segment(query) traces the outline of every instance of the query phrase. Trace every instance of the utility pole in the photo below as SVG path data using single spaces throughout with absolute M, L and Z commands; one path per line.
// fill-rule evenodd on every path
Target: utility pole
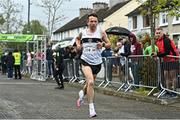
M 28 0 L 28 28 L 27 33 L 30 33 L 30 0 Z

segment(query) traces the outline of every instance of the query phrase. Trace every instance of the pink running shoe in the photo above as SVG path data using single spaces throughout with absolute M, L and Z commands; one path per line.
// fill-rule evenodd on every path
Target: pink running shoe
M 79 99 L 76 101 L 76 105 L 79 109 L 81 106 L 84 102 L 84 101 Z
M 89 117 L 91 118 L 96 117 L 97 117 L 97 114 L 94 112 L 95 113 L 91 113 Z

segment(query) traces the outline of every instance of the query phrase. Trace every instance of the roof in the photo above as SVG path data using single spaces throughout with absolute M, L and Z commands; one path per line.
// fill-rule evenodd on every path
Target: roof
M 128 16 L 135 16 L 140 14 L 140 10 L 138 9 L 141 7 L 139 7 L 129 13 L 125 15 Z
M 118 10 L 122 7 L 129 2 L 131 1 L 129 0 L 128 1 L 122 2 L 119 3 L 110 8 L 107 12 L 106 10 L 106 14 L 104 15 L 104 19 L 105 18 L 109 16 Z
M 127 14 L 125 15 L 130 17 L 131 16 L 135 16 L 141 14 L 141 10 L 139 10 L 143 8 L 144 9 L 149 9 L 145 6 L 141 5 L 134 10 Z
M 73 19 L 69 22 L 60 28 L 58 29 L 54 32 L 52 33 L 56 34 L 54 33 L 58 33 L 74 29 L 81 27 L 83 27 L 87 25 L 86 22 L 88 14 L 87 14 L 82 17 L 81 18 L 77 17 Z M 110 16 L 110 15 L 118 10 L 123 6 L 129 2 L 130 1 L 124 1 L 126 2 L 122 2 L 117 4 L 110 8 L 101 9 L 95 13 L 98 15 L 100 23 L 101 22 L 103 22 L 106 17 Z

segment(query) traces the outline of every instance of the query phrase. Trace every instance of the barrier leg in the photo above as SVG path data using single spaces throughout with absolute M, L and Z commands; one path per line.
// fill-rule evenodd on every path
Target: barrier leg
M 163 95 L 166 90 L 164 88 L 162 92 L 160 92 L 160 93 L 157 97 L 157 98 L 161 97 L 162 93 Z
M 123 83 L 117 90 L 118 91 L 122 89 L 126 84 L 127 83 Z
M 153 92 L 156 87 L 154 87 L 148 94 L 148 96 Z
M 102 84 L 106 82 L 104 81 L 103 81 L 97 86 L 100 87 L 101 87 Z
M 104 86 L 103 88 L 106 88 L 107 86 L 110 82 L 109 80 Z
M 133 86 L 131 85 L 129 86 L 128 87 L 125 91 L 126 92 Z

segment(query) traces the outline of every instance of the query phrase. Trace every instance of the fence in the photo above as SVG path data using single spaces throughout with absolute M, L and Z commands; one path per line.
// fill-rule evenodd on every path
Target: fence
M 176 71 L 174 75 L 176 76 L 174 81 L 176 81 L 173 86 L 176 86 L 176 89 L 168 88 L 166 84 L 163 75 L 164 77 L 164 72 L 163 72 L 165 68 L 162 67 L 163 63 L 160 59 L 160 58 L 156 57 L 140 55 L 132 55 L 127 58 L 128 59 L 121 57 L 112 57 L 102 58 L 103 60 L 102 68 L 100 72 L 97 77 L 97 81 L 101 83 L 99 84 L 95 84 L 99 87 L 103 87 L 104 88 L 108 86 L 117 88 L 117 91 L 121 90 L 125 92 L 130 91 L 128 90 L 135 89 L 141 87 L 150 89 L 147 95 L 151 95 L 154 91 L 156 89 L 161 89 L 161 91 L 159 95 L 158 94 L 158 98 L 163 95 L 163 93 L 167 91 L 175 93 L 180 94 L 180 88 L 179 90 L 180 82 L 180 68 L 179 66 L 180 62 L 180 58 L 178 57 L 173 57 L 177 59 L 175 63 L 175 71 Z M 84 83 L 85 78 L 84 77 L 82 72 L 79 66 L 79 60 L 72 60 L 71 67 L 68 66 L 70 65 L 66 65 L 69 70 L 67 71 L 72 71 L 72 73 L 69 78 L 71 78 L 69 82 L 82 81 L 84 81 L 80 83 Z M 167 66 L 167 69 L 171 69 L 171 66 Z
M 157 88 L 159 80 L 158 77 L 158 64 L 159 60 L 160 59 L 149 56 L 139 55 L 133 56 L 133 55 L 129 57 L 128 58 L 126 62 L 126 73 L 127 79 L 126 83 L 128 87 L 127 88 L 125 91 L 126 93 L 130 88 L 135 87 L 135 88 L 142 87 L 149 88 L 152 90 L 147 94 L 150 95 L 156 87 Z
M 113 87 L 118 91 L 122 90 L 122 91 L 126 92 L 132 89 L 136 89 L 137 88 L 142 87 L 150 89 L 148 95 L 151 95 L 154 91 L 156 89 L 161 89 L 160 93 L 158 96 L 159 99 L 165 92 L 170 92 L 180 94 L 180 57 L 170 56 L 167 57 L 167 59 L 174 59 L 173 61 L 167 62 L 163 62 L 160 58 L 156 57 L 140 55 L 132 55 L 127 58 L 127 59 L 123 57 L 112 57 L 102 58 L 103 60 L 102 68 L 100 72 L 97 76 L 97 80 L 96 82 L 98 87 L 102 87 L 104 88 L 108 86 Z M 68 79 L 69 83 L 78 82 L 81 84 L 85 84 L 85 78 L 81 69 L 79 59 L 65 59 L 64 62 L 66 67 L 63 73 L 64 79 Z M 31 77 L 33 79 L 37 79 L 41 80 L 42 79 L 46 76 L 47 72 L 40 70 L 37 64 L 40 62 L 36 61 L 33 61 L 33 68 L 32 68 L 34 72 L 32 72 Z M 26 73 L 27 70 L 24 66 L 22 72 Z M 42 76 L 43 78 L 37 78 L 36 76 Z
M 159 72 L 160 78 L 159 76 L 160 84 L 161 91 L 160 94 L 158 96 L 158 98 L 162 96 L 165 92 L 170 92 L 178 94 L 180 94 L 180 57 L 174 56 L 167 56 L 166 58 L 161 60 L 159 63 L 159 70 L 160 74 Z

